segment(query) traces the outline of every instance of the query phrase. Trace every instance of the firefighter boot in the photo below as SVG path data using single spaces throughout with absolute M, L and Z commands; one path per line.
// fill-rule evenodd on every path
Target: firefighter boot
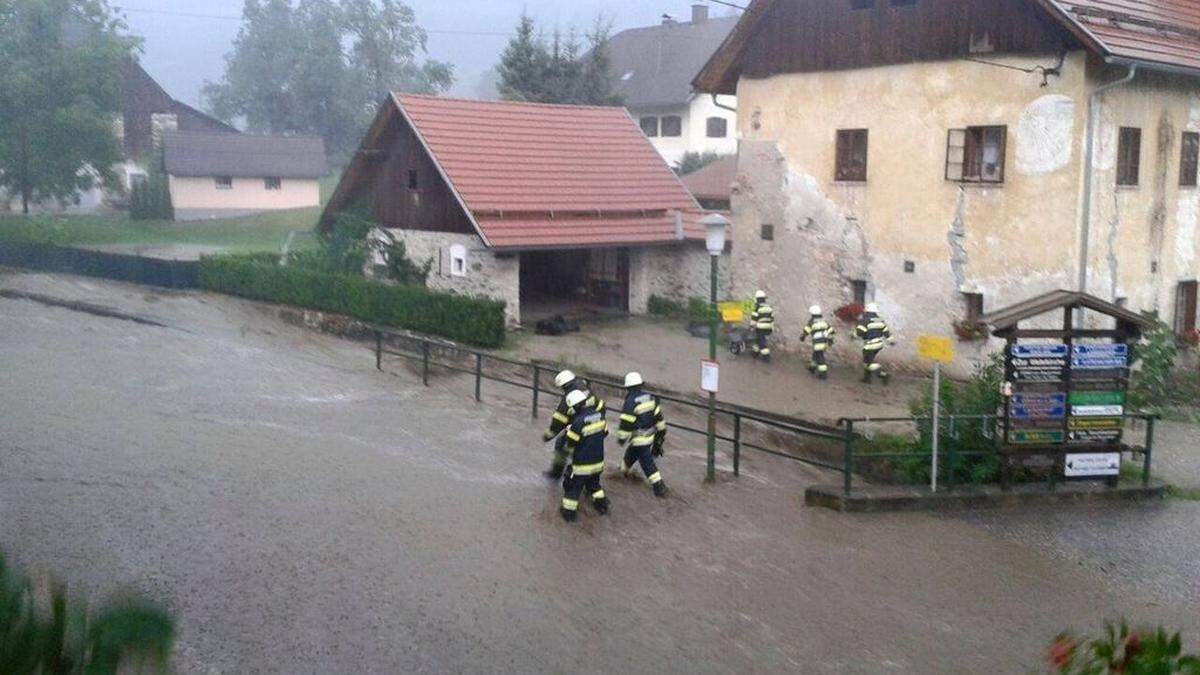
M 593 500 L 593 504 L 597 512 L 601 515 L 608 515 L 610 508 L 610 503 L 607 497 L 602 497 Z
M 889 373 L 880 371 L 879 376 L 882 384 L 886 386 L 889 382 L 891 377 Z
M 666 498 L 668 491 L 664 481 L 660 481 L 652 484 L 652 489 L 655 496 L 659 498 Z
M 569 523 L 575 522 L 577 519 L 577 512 L 574 510 L 568 509 L 565 507 L 560 507 L 560 515 L 562 516 L 563 520 Z

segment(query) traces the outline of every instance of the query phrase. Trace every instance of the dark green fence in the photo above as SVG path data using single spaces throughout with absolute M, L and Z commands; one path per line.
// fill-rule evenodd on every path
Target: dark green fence
M 181 261 L 160 259 L 66 247 L 0 240 L 0 265 L 4 265 L 48 272 L 74 274 L 169 288 L 182 289 L 199 288 L 199 263 L 194 261 Z

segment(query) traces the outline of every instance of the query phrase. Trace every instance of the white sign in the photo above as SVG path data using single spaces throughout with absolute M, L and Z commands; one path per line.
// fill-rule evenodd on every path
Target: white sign
M 1079 405 L 1071 407 L 1071 412 L 1073 416 L 1088 417 L 1101 417 L 1120 416 L 1124 415 L 1124 406 L 1118 405 Z
M 1065 460 L 1065 477 L 1118 476 L 1120 472 L 1121 458 L 1120 453 L 1095 453 L 1093 454 L 1067 454 Z
M 702 390 L 711 393 L 718 393 L 719 389 L 719 363 L 715 361 L 702 360 L 701 385 Z

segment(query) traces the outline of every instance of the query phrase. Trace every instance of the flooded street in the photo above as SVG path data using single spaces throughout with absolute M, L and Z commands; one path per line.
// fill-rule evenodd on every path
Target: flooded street
M 902 672 L 1024 672 L 1040 666 L 1042 650 L 1063 629 L 1091 630 L 1122 616 L 1200 633 L 1200 503 L 1188 501 L 956 515 L 847 515 L 803 507 L 803 487 L 832 476 L 760 454 L 744 456 L 741 476 L 705 486 L 702 438 L 672 435 L 662 467 L 674 494 L 660 502 L 641 482 L 605 475 L 614 513 L 603 519 L 585 506 L 579 523 L 568 527 L 557 516 L 559 488 L 540 475 L 550 457 L 539 436 L 549 417 L 531 422 L 524 393 L 488 382 L 482 404 L 474 403 L 468 379 L 442 376 L 427 389 L 398 363 L 380 374 L 367 347 L 284 324 L 252 304 L 210 294 L 162 294 L 135 286 L 66 277 L 10 274 L 0 285 L 115 307 L 166 325 L 143 325 L 20 300 L 0 298 L 0 548 L 36 571 L 51 571 L 96 597 L 129 587 L 165 601 L 181 621 L 175 665 L 184 673 L 285 672 Z M 609 443 L 610 472 L 618 451 Z

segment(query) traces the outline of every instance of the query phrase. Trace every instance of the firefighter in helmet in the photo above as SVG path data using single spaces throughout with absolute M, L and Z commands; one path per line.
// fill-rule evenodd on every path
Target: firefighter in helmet
M 629 476 L 635 463 L 639 464 L 656 497 L 665 497 L 668 490 L 654 459 L 662 456 L 667 427 L 660 403 L 656 397 L 644 390 L 644 381 L 640 373 L 632 372 L 626 375 L 624 384 L 627 393 L 621 416 L 618 438 L 619 445 L 628 445 L 621 464 L 621 470 L 624 475 Z
M 769 362 L 771 354 L 768 339 L 774 332 L 775 318 L 774 310 L 768 302 L 768 297 L 765 291 L 760 290 L 755 293 L 755 307 L 751 314 L 751 322 L 754 328 L 755 342 L 751 345 L 754 356 Z
M 828 378 L 829 366 L 827 360 L 827 352 L 834 342 L 835 329 L 823 316 L 821 307 L 816 305 L 809 308 L 810 318 L 804 329 L 801 341 L 812 339 L 812 354 L 809 367 L 809 371 L 823 381 Z
M 586 383 L 569 370 L 563 370 L 555 376 L 555 385 L 562 390 L 563 396 L 553 415 L 549 428 L 543 435 L 543 440 L 547 442 L 557 437 L 551 468 L 545 472 L 550 479 L 557 479 L 561 477 L 569 455 L 566 436 L 563 432 L 571 423 L 578 411 L 568 403 L 568 395 L 575 390 L 585 393 L 585 403 L 603 416 L 605 412 L 604 400 L 591 394 Z
M 864 368 L 863 383 L 870 383 L 873 375 L 878 375 L 881 381 L 886 384 L 890 376 L 883 368 L 882 364 L 878 362 L 878 356 L 886 344 L 895 344 L 889 325 L 879 315 L 878 306 L 874 303 L 868 304 L 855 329 L 855 336 L 863 342 L 862 351 Z
M 566 467 L 563 484 L 563 495 L 560 513 L 566 522 L 574 522 L 577 518 L 581 498 L 585 491 L 591 497 L 596 511 L 602 515 L 607 515 L 610 505 L 600 481 L 605 466 L 604 445 L 608 430 L 603 413 L 591 404 L 595 399 L 582 390 L 573 390 L 565 397 L 565 401 L 575 414 L 565 434 L 567 452 L 571 455 L 570 465 Z

